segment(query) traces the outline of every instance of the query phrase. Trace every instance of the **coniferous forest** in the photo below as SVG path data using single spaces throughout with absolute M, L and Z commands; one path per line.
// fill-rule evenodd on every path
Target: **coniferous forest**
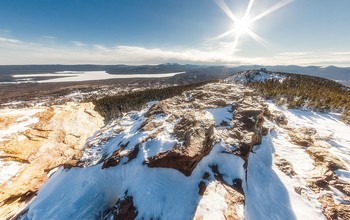
M 333 111 L 342 113 L 341 117 L 344 122 L 350 123 L 350 88 L 346 87 L 339 83 L 334 81 L 318 77 L 295 74 L 288 74 L 278 73 L 286 76 L 286 78 L 282 80 L 278 79 L 272 79 L 261 82 L 248 83 L 249 86 L 255 89 L 263 96 L 268 99 L 274 99 L 278 105 L 286 104 L 288 108 L 299 108 L 317 111 L 326 111 L 324 112 Z

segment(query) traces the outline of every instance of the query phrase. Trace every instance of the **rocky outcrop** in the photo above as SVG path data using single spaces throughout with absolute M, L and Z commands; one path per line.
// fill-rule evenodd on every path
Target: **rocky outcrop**
M 227 156 L 227 154 L 234 158 L 238 156 L 246 161 L 246 167 L 249 155 L 255 145 L 262 141 L 264 116 L 268 110 L 262 99 L 250 90 L 240 85 L 215 83 L 201 87 L 196 90 L 187 92 L 182 96 L 178 96 L 158 102 L 151 107 L 142 116 L 130 114 L 130 118 L 136 118 L 140 123 L 139 128 L 134 128 L 131 135 L 125 130 L 119 129 L 118 121 L 113 126 L 119 133 L 111 133 L 125 138 L 119 142 L 114 140 L 116 150 L 101 161 L 103 170 L 116 166 L 125 166 L 136 154 L 140 161 L 140 156 L 144 154 L 143 163 L 150 168 L 170 168 L 178 171 L 190 178 L 199 163 L 211 153 L 215 144 L 221 143 L 231 147 L 223 148 L 218 153 Z M 227 209 L 224 214 L 226 219 L 239 219 L 242 214 L 237 210 L 243 210 L 244 202 L 243 181 L 239 178 L 231 180 L 221 173 L 218 164 L 213 163 L 209 165 L 210 170 L 204 173 L 202 179 L 195 184 L 199 196 L 204 196 L 212 190 L 209 185 L 213 181 L 220 185 L 219 187 L 225 190 L 225 198 Z M 167 136 L 175 145 L 162 150 L 162 147 L 147 143 L 153 141 L 161 144 L 159 136 Z M 152 150 L 149 146 L 159 147 L 160 151 L 155 154 L 148 155 Z M 125 213 L 118 204 L 114 209 L 113 213 Z M 230 116 L 225 118 L 226 124 L 219 123 L 223 114 Z M 138 207 L 133 207 L 131 213 L 135 214 Z M 139 137 L 136 145 L 132 136 Z M 113 137 L 100 136 L 107 140 Z M 243 162 L 242 166 L 236 168 L 244 170 Z M 131 207 L 129 198 L 127 205 Z M 105 130 L 110 132 L 112 128 Z
M 202 112 L 198 112 L 190 111 L 184 115 L 180 122 L 175 126 L 174 131 L 175 137 L 183 144 L 175 146 L 172 150 L 166 152 L 162 152 L 153 157 L 149 158 L 147 164 L 150 167 L 162 167 L 173 168 L 178 170 L 187 176 L 191 175 L 192 171 L 201 160 L 204 157 L 209 154 L 213 146 L 214 138 L 213 133 L 214 125 L 214 120 L 207 116 L 208 113 Z
M 118 200 L 116 204 L 107 214 L 105 219 L 123 220 L 128 219 L 128 220 L 132 220 L 136 218 L 138 214 L 137 210 L 134 205 L 133 198 L 133 197 L 125 195 L 124 198 Z
M 263 114 L 263 109 L 257 109 L 249 107 L 241 105 L 234 111 L 235 117 L 233 121 L 233 136 L 236 140 L 237 138 L 240 154 L 243 158 L 247 159 L 254 145 L 261 143 L 262 133 L 262 125 L 264 121 Z
M 68 163 L 72 164 L 80 158 L 81 150 L 86 140 L 89 136 L 103 125 L 103 118 L 93 110 L 94 106 L 90 103 L 81 103 L 79 104 L 69 103 L 65 105 L 49 107 L 44 109 L 32 117 L 39 119 L 36 122 L 27 126 L 26 130 L 14 133 L 6 137 L 7 140 L 0 142 L 0 148 L 4 153 L 0 156 L 8 160 L 12 160 L 25 162 L 17 174 L 8 181 L 1 185 L 0 200 L 0 215 L 5 218 L 10 217 L 19 212 L 30 199 L 35 196 L 36 192 L 48 178 L 48 173 L 53 169 L 61 165 Z
M 334 201 L 334 200 L 330 194 L 324 194 L 326 195 L 322 195 L 319 200 L 322 205 L 324 216 L 329 220 L 348 219 L 350 219 L 350 206 L 348 205 L 340 204 L 336 204 Z
M 274 156 L 275 161 L 274 159 L 275 164 L 279 169 L 280 170 L 287 175 L 291 177 L 296 175 L 296 174 L 291 163 L 284 158 L 276 154 Z
M 242 213 L 238 213 L 240 212 L 239 207 L 243 213 L 244 199 L 244 195 L 233 188 L 222 182 L 218 181 L 209 182 L 209 186 L 205 187 L 203 191 L 202 198 L 204 201 L 207 200 L 216 194 L 220 194 L 224 197 L 225 207 L 222 214 L 222 218 L 229 220 L 237 220 L 242 219 Z M 206 206 L 203 202 L 203 204 L 200 203 L 195 213 L 194 219 L 199 220 L 203 219 L 203 213 L 202 215 L 203 210 L 211 212 L 215 212 L 216 211 L 214 207 Z M 218 218 L 220 216 L 215 216 Z
M 308 147 L 313 145 L 315 141 L 320 140 L 320 138 L 317 134 L 316 129 L 312 128 L 308 128 L 304 127 L 300 128 L 293 128 L 289 127 L 288 129 L 289 131 L 289 135 L 291 139 L 291 142 L 297 145 Z
M 251 90 L 241 85 L 235 84 L 213 83 L 175 97 L 152 103 L 139 112 L 129 112 L 99 130 L 94 136 L 90 137 L 82 156 L 72 147 L 79 135 L 67 130 L 55 131 L 56 146 L 60 146 L 58 151 L 69 161 L 64 163 L 65 168 L 79 165 L 80 169 L 68 169 L 56 174 L 68 173 L 73 176 L 77 174 L 81 175 L 69 190 L 92 189 L 88 192 L 82 192 L 81 197 L 77 198 L 67 192 L 63 195 L 70 201 L 80 200 L 85 206 L 99 217 L 107 219 L 148 219 L 151 215 L 154 219 L 169 218 L 168 213 L 175 214 L 171 210 L 175 203 L 186 203 L 187 212 L 178 219 L 194 219 L 208 218 L 208 210 L 217 211 L 224 219 L 241 219 L 244 214 L 245 197 L 252 199 L 255 193 L 244 192 L 248 186 L 247 171 L 262 148 L 268 155 L 274 137 L 272 130 L 282 127 L 285 135 L 294 132 L 294 143 L 307 141 L 310 151 L 318 141 L 316 133 L 309 130 L 289 128 L 286 116 L 280 112 L 270 112 L 263 99 Z M 35 131 L 29 131 L 24 136 L 29 140 L 46 142 L 54 130 L 44 124 L 37 123 Z M 289 178 L 298 181 L 298 167 L 294 170 L 292 163 L 281 156 L 275 155 L 273 162 L 284 174 Z M 41 204 L 34 202 L 26 210 L 24 217 L 43 214 L 44 203 L 53 201 L 56 197 L 41 195 L 39 191 L 38 198 Z M 24 201 L 35 195 L 37 189 L 31 188 L 14 197 L 8 198 L 7 202 Z M 348 190 L 347 186 L 338 179 L 332 177 L 324 181 L 343 192 Z M 303 185 L 294 186 L 295 192 L 302 196 L 308 189 Z M 97 205 L 82 200 L 92 196 L 98 198 Z M 55 167 L 48 163 L 41 175 L 47 177 L 47 171 Z M 210 207 L 213 198 L 219 198 L 220 205 Z M 54 107 L 49 118 L 50 123 L 57 115 Z M 322 180 L 315 181 L 314 187 L 321 190 Z M 268 133 L 271 143 L 261 137 Z M 56 185 L 65 184 L 62 179 L 58 179 Z M 56 208 L 55 214 L 65 212 Z M 64 154 L 65 150 L 74 150 L 69 154 Z M 56 194 L 54 185 L 51 193 Z M 255 183 L 251 182 L 249 186 L 253 188 Z M 145 206 L 145 201 L 153 201 Z M 23 158 L 28 159 L 29 152 Z M 84 174 L 89 175 L 86 181 Z M 255 157 L 250 161 L 251 154 Z M 70 213 L 77 213 L 75 209 Z M 46 180 L 42 180 L 38 186 Z M 36 149 L 41 149 L 41 145 Z
M 329 150 L 332 146 L 332 139 L 333 134 L 323 137 L 320 136 L 317 131 L 317 127 L 307 127 L 294 125 L 292 126 L 286 123 L 288 120 L 282 112 L 277 111 L 273 111 L 267 118 L 273 122 L 288 135 L 289 141 L 304 151 L 311 159 L 313 161 L 314 169 L 307 177 L 301 177 L 294 171 L 292 163 L 284 158 L 276 154 L 274 156 L 274 163 L 279 169 L 291 178 L 305 178 L 306 183 L 304 186 L 296 185 L 294 187 L 295 192 L 302 196 L 306 194 L 308 190 L 312 190 L 315 194 L 316 199 L 321 205 L 322 210 L 325 217 L 330 220 L 341 219 L 349 219 L 350 211 L 349 205 L 350 201 L 350 184 L 340 178 L 336 173 L 337 170 L 348 170 L 346 164 Z M 299 163 L 299 161 L 295 161 L 294 162 Z
M 286 77 L 278 73 L 268 71 L 264 68 L 259 68 L 261 69 L 243 71 L 225 79 L 226 82 L 232 82 L 245 83 L 262 82 L 273 79 L 276 80 L 282 80 Z
M 181 144 L 177 145 L 168 151 L 162 152 L 154 156 L 147 159 L 146 164 L 150 167 L 158 167 L 173 168 L 178 170 L 189 177 L 198 163 L 204 157 L 210 152 L 216 140 L 222 140 L 229 144 L 236 146 L 235 152 L 225 152 L 235 154 L 240 156 L 246 160 L 253 146 L 260 143 L 263 132 L 262 125 L 264 121 L 263 117 L 264 113 L 267 109 L 263 102 L 263 100 L 250 90 L 239 85 L 221 84 L 211 84 L 203 87 L 201 89 L 193 92 L 190 99 L 187 97 L 175 97 L 171 99 L 164 100 L 151 108 L 146 114 L 148 118 L 140 128 L 144 130 L 152 130 L 156 125 L 151 119 L 156 117 L 157 114 L 170 115 L 169 120 L 179 120 L 174 129 L 174 136 Z M 233 117 L 231 122 L 231 126 L 225 125 L 225 129 L 216 130 L 214 120 L 217 115 L 211 115 L 206 109 L 227 107 L 230 106 Z M 224 126 L 220 124 L 216 126 Z M 216 131 L 214 136 L 214 130 Z

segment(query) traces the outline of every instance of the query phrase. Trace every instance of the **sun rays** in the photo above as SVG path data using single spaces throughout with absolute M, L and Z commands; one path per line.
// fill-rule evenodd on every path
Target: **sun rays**
M 229 39 L 232 43 L 231 48 L 227 48 L 233 53 L 236 51 L 240 40 L 242 36 L 247 35 L 262 45 L 266 44 L 265 40 L 257 34 L 252 31 L 252 25 L 257 21 L 277 10 L 292 2 L 294 0 L 284 0 L 277 3 L 270 8 L 257 15 L 253 16 L 251 15 L 251 11 L 254 5 L 255 0 L 249 0 L 247 7 L 243 16 L 238 18 L 229 7 L 225 1 L 226 0 L 215 0 L 216 3 L 227 16 L 233 21 L 233 25 L 231 29 L 211 39 L 211 40 L 216 41 L 225 39 Z

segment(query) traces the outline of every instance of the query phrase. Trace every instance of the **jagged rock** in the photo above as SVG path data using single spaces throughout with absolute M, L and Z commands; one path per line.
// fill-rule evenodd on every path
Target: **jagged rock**
M 349 205 L 341 204 L 336 204 L 330 194 L 325 194 L 319 198 L 320 203 L 322 204 L 323 212 L 325 216 L 328 220 L 349 219 L 350 219 L 350 207 Z
M 187 176 L 191 175 L 192 171 L 202 158 L 209 154 L 213 146 L 214 141 L 213 136 L 214 123 L 213 119 L 209 117 L 207 112 L 198 112 L 190 111 L 184 115 L 181 121 L 175 126 L 174 131 L 176 137 L 183 142 L 183 145 L 178 145 L 169 151 L 159 153 L 153 157 L 149 158 L 147 162 L 146 162 L 149 167 L 162 167 L 173 168 L 178 170 Z
M 251 151 L 253 146 L 261 143 L 262 133 L 262 125 L 264 121 L 263 114 L 263 109 L 255 109 L 247 108 L 242 105 L 237 108 L 234 112 L 235 116 L 233 122 L 233 137 L 238 141 L 238 145 L 240 150 L 240 154 L 243 158 L 247 158 L 249 156 L 249 152 Z
M 309 147 L 306 152 L 310 155 L 311 158 L 315 161 L 316 165 L 326 167 L 329 169 L 335 171 L 333 170 L 342 169 L 347 170 L 347 168 L 339 159 L 335 157 L 328 151 L 322 148 L 318 147 Z
M 315 129 L 313 128 L 308 128 L 302 127 L 304 128 L 289 128 L 289 135 L 291 139 L 291 142 L 297 145 L 308 147 L 313 145 L 315 141 L 320 139 Z
M 231 188 L 226 186 L 224 186 L 227 192 L 227 193 L 225 196 L 225 200 L 228 206 L 228 208 L 224 213 L 224 215 L 227 220 L 239 220 L 242 218 L 238 215 L 236 207 L 238 205 L 243 205 L 245 200 L 244 201 L 244 197 L 242 194 Z
M 293 176 L 296 175 L 296 174 L 291 163 L 284 158 L 276 154 L 274 156 L 275 161 L 274 159 L 275 164 L 278 168 L 279 169 L 287 175 L 289 176 Z
M 191 98 L 184 96 L 177 96 L 161 101 L 150 108 L 147 113 L 125 114 L 125 120 L 116 121 L 103 129 L 86 144 L 92 148 L 96 145 L 111 141 L 112 149 L 117 149 L 111 154 L 110 148 L 97 149 L 102 151 L 95 163 L 101 163 L 93 168 L 100 167 L 103 169 L 96 169 L 99 174 L 109 173 L 108 178 L 114 181 L 112 172 L 106 171 L 109 167 L 118 166 L 123 173 L 124 164 L 126 168 L 141 165 L 139 171 L 155 167 L 172 168 L 177 170 L 185 175 L 190 176 L 200 162 L 207 163 L 198 167 L 204 173 L 202 178 L 193 177 L 185 177 L 174 172 L 179 177 L 190 180 L 196 196 L 204 198 L 210 191 L 210 184 L 214 183 L 220 190 L 224 189 L 225 200 L 227 208 L 221 212 L 226 219 L 238 219 L 243 212 L 244 198 L 243 183 L 242 179 L 247 167 L 249 157 L 254 145 L 261 143 L 263 134 L 268 134 L 268 128 L 263 127 L 264 118 L 271 114 L 261 98 L 253 91 L 238 85 L 230 85 L 217 83 L 204 86 L 191 92 Z M 105 208 L 109 213 L 107 219 L 133 219 L 139 217 L 137 210 L 145 212 L 139 204 L 139 196 L 126 193 L 123 199 L 119 200 L 114 208 L 108 209 L 110 201 L 98 215 L 106 215 Z M 69 129 L 58 129 L 54 139 L 59 150 L 51 152 L 57 157 L 71 157 L 74 153 L 76 147 L 63 148 L 67 145 L 72 145 L 83 137 L 81 134 L 72 133 Z M 220 157 L 223 153 L 231 159 L 236 160 L 241 176 L 230 177 L 219 172 L 220 159 L 216 158 L 214 162 L 203 160 L 216 155 Z M 219 108 L 224 108 L 232 109 L 232 121 L 225 127 L 215 126 L 216 119 L 221 119 L 221 115 L 212 114 L 208 109 Z M 157 176 L 152 176 L 150 192 L 155 192 L 161 183 L 164 192 L 169 183 L 168 178 L 165 174 L 158 180 Z M 43 125 L 37 130 L 36 140 L 40 140 L 40 132 L 48 132 L 48 137 L 53 132 Z M 65 168 L 75 167 L 77 156 L 63 164 Z M 131 188 L 130 192 L 134 192 L 134 186 L 129 186 L 130 178 L 120 185 L 122 189 Z M 292 166 L 283 160 L 281 164 L 290 165 L 285 171 L 292 175 L 293 171 Z M 118 146 L 127 139 L 135 146 Z M 113 192 L 111 200 L 121 197 L 120 192 Z M 56 165 L 50 165 L 43 170 L 43 176 Z M 30 211 L 36 212 L 38 207 L 29 207 L 28 216 L 30 216 Z M 213 152 L 209 157 L 205 158 L 212 150 L 214 145 L 218 151 Z M 101 195 L 110 193 L 104 186 Z M 134 164 L 125 164 L 137 157 Z M 96 182 L 104 180 L 106 178 L 95 178 Z M 85 169 L 70 169 L 68 172 Z M 35 157 L 30 157 L 31 161 L 35 161 Z M 142 166 L 142 159 L 147 167 Z M 124 132 L 123 134 L 117 135 L 117 132 Z M 155 141 L 148 145 L 147 141 Z M 88 115 L 94 114 L 89 111 Z M 126 128 L 122 129 L 123 123 Z M 124 124 L 130 125 L 131 129 Z
M 116 166 L 119 165 L 119 164 L 123 158 L 127 158 L 127 159 L 123 164 L 129 163 L 129 162 L 137 157 L 139 151 L 139 147 L 137 144 L 134 148 L 123 155 L 121 155 L 122 151 L 126 148 L 124 147 L 122 147 L 115 151 L 110 157 L 105 160 L 101 168 L 103 169 Z
M 277 79 L 279 80 L 284 78 L 283 76 L 277 73 L 272 72 L 268 71 L 264 68 L 260 68 L 260 69 L 253 70 L 249 70 L 238 73 L 230 77 L 225 80 L 227 82 L 249 83 L 256 82 L 263 82 L 270 79 Z
M 276 125 L 284 126 L 288 124 L 288 121 L 286 117 L 282 112 L 278 111 L 275 111 L 271 114 L 273 114 L 273 120 L 278 124 Z
M 302 187 L 298 186 L 295 186 L 294 189 L 294 191 L 300 195 L 301 195 L 302 189 L 303 191 Z
M 203 181 L 201 181 L 198 186 L 199 190 L 199 195 L 203 196 L 207 187 L 206 183 Z
M 241 219 L 240 215 L 238 213 L 237 206 L 243 206 L 244 202 L 244 196 L 231 187 L 226 185 L 223 183 L 219 181 L 216 181 L 209 183 L 208 187 L 205 188 L 202 199 L 206 200 L 212 196 L 220 192 L 220 193 L 224 192 L 224 199 L 226 204 L 226 208 L 223 213 L 223 217 L 228 220 L 237 220 Z M 207 206 L 204 202 L 202 207 L 201 201 L 198 207 L 195 214 L 194 219 L 198 220 L 203 219 L 203 216 L 200 214 L 203 210 L 207 211 L 216 208 L 214 207 Z
M 0 142 L 0 149 L 6 152 L 1 156 L 6 157 L 10 160 L 13 158 L 18 161 L 28 161 L 10 181 L 1 185 L 0 200 L 0 217 L 8 218 L 18 213 L 48 178 L 47 173 L 55 167 L 62 165 L 69 167 L 73 166 L 81 152 L 81 147 L 84 145 L 85 141 L 92 133 L 103 125 L 103 118 L 93 111 L 94 106 L 90 103 L 82 103 L 78 104 L 68 103 L 65 105 L 47 108 L 33 116 L 38 118 L 38 122 L 30 125 L 28 129 L 11 137 L 9 141 Z M 17 135 L 22 135 L 26 138 L 17 139 Z M 31 192 L 29 197 L 27 192 Z
M 138 214 L 137 210 L 134 205 L 132 196 L 126 196 L 122 199 L 118 200 L 118 201 L 115 206 L 111 209 L 107 215 L 108 219 L 120 220 L 132 220 L 136 218 Z M 107 219 L 107 218 L 103 218 L 106 219 Z

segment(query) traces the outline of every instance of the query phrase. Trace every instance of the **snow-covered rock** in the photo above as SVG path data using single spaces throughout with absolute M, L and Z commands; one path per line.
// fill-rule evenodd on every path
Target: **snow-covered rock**
M 268 71 L 264 68 L 262 68 L 258 70 L 249 70 L 245 71 L 235 74 L 232 76 L 225 79 L 225 82 L 231 82 L 246 83 L 259 82 L 263 82 L 270 79 L 282 80 L 286 77 L 282 75 L 281 74 Z
M 64 105 L 49 107 L 44 107 L 37 109 L 29 109 L 17 110 L 7 109 L 1 110 L 2 125 L 4 130 L 0 131 L 1 138 L 0 147 L 0 172 L 1 170 L 0 178 L 5 180 L 0 183 L 2 189 L 0 193 L 0 217 L 7 218 L 18 213 L 33 196 L 48 178 L 48 172 L 58 166 L 71 162 L 76 157 L 80 157 L 81 150 L 87 138 L 90 136 L 103 125 L 103 119 L 98 113 L 93 110 L 94 106 L 90 103 L 68 103 Z M 12 171 L 10 176 L 8 171 Z
M 341 122 L 338 115 L 286 109 L 265 101 L 252 90 L 242 85 L 227 80 L 228 83 L 212 83 L 159 102 L 148 103 L 141 111 L 128 112 L 102 128 L 88 139 L 79 159 L 70 161 L 58 169 L 38 191 L 35 197 L 24 210 L 15 217 L 23 219 L 254 219 L 350 219 L 350 187 L 350 141 L 349 137 L 350 127 Z M 248 78 L 257 81 L 277 76 L 264 70 L 254 73 L 250 72 Z
M 139 112 L 131 112 L 108 125 L 89 139 L 82 157 L 75 167 L 68 169 L 59 169 L 39 191 L 37 196 L 23 213 L 22 219 L 53 218 L 73 218 L 78 219 L 132 217 L 139 219 L 190 219 L 197 215 L 208 220 L 212 214 L 197 209 L 197 205 L 202 199 L 207 187 L 214 183 L 220 188 L 228 188 L 224 194 L 211 193 L 204 201 L 222 195 L 225 206 L 217 206 L 217 212 L 224 211 L 223 216 L 241 216 L 243 208 L 243 185 L 246 179 L 247 159 L 253 146 L 261 141 L 263 113 L 266 109 L 262 99 L 255 96 L 250 89 L 237 84 L 209 84 L 182 96 L 178 96 L 155 103 L 151 103 Z M 225 125 L 218 123 L 221 119 L 226 121 Z M 226 112 L 224 118 L 217 112 Z M 237 199 L 233 199 L 228 195 L 236 195 Z

